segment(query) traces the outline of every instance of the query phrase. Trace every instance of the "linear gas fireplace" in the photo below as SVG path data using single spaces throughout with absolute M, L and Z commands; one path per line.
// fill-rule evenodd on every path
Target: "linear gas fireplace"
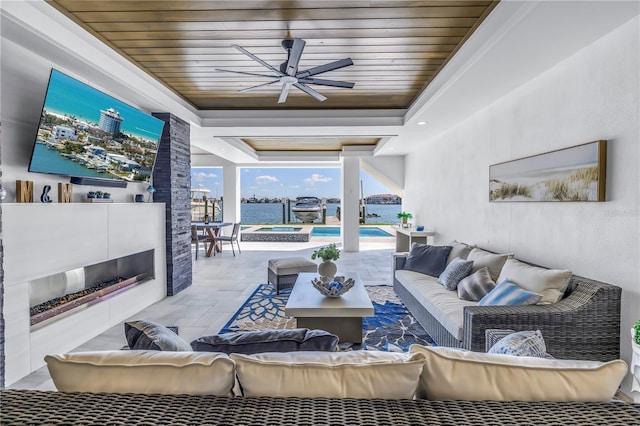
M 115 295 L 121 293 L 134 286 L 155 278 L 154 255 L 154 250 L 146 251 L 59 273 L 49 276 L 29 281 L 30 323 L 32 328 L 42 326 L 49 322 L 90 306 Z

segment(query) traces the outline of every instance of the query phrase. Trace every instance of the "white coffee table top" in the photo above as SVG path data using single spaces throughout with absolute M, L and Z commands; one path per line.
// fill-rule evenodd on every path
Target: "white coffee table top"
M 330 298 L 323 295 L 317 290 L 313 286 L 311 282 L 312 278 L 318 277 L 318 273 L 300 273 L 292 290 L 285 308 L 285 315 L 295 317 L 365 317 L 374 315 L 374 309 L 367 292 L 358 274 L 356 273 L 339 273 L 347 278 L 353 278 L 356 284 L 346 293 L 340 297 L 336 298 Z

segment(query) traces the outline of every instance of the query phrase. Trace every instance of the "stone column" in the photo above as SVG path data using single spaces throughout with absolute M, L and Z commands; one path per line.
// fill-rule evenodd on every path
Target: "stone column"
M 159 147 L 153 173 L 153 185 L 156 190 L 153 197 L 155 202 L 165 203 L 166 219 L 166 250 L 167 296 L 175 295 L 192 284 L 190 189 L 191 185 L 190 178 L 190 124 L 169 113 L 153 113 L 155 117 L 165 121 L 165 125 Z

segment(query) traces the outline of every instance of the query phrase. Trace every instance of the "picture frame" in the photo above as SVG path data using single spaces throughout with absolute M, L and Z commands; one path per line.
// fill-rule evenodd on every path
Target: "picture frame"
M 591 142 L 531 156 L 491 165 L 489 171 L 489 202 L 579 202 L 594 201 L 601 202 L 605 201 L 607 140 L 599 140 Z

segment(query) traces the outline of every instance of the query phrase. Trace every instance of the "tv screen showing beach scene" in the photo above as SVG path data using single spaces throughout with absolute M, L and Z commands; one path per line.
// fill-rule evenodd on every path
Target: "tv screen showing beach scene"
M 164 122 L 92 87 L 52 68 L 30 164 L 28 171 L 78 177 L 85 177 L 128 181 L 133 182 L 149 182 L 151 177 Z

